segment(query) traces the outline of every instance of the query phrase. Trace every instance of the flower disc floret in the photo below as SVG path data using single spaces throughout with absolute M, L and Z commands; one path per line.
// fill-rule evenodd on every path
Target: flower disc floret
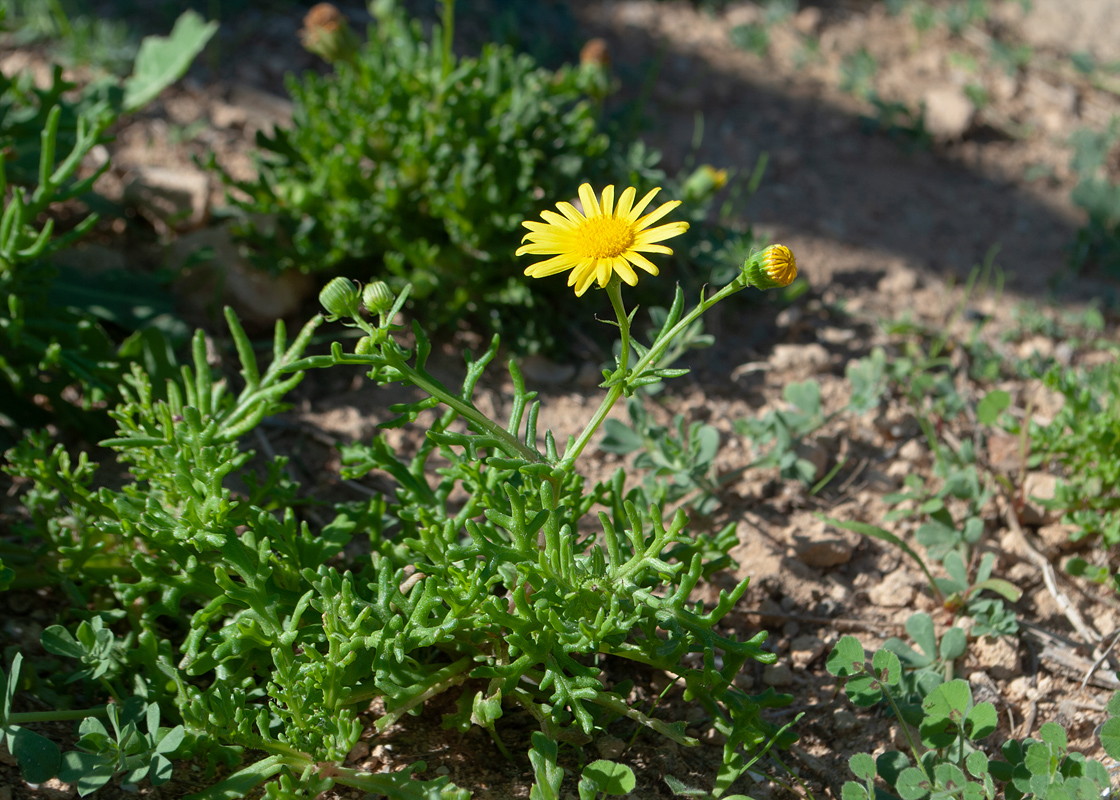
M 648 214 L 641 216 L 661 188 L 654 188 L 635 204 L 636 190 L 631 187 L 623 191 L 615 205 L 614 186 L 606 186 L 599 200 L 590 185 L 585 183 L 578 189 L 582 211 L 567 202 L 556 203 L 560 214 L 545 209 L 541 215 L 545 222 L 526 221 L 522 224 L 530 230 L 516 254 L 549 255 L 553 257 L 525 268 L 525 275 L 540 278 L 570 270 L 568 285 L 574 287 L 577 296 L 582 296 L 594 281 L 604 289 L 615 275 L 632 287 L 638 282 L 635 267 L 655 276 L 660 270 L 643 253 L 672 254 L 672 249 L 657 243 L 685 232 L 690 225 L 684 221 L 649 227 L 680 205 L 680 201 L 666 202 Z

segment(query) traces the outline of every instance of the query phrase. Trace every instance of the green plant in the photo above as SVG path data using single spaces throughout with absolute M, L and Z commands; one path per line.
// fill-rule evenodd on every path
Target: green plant
M 870 800 L 883 796 L 908 800 L 961 797 L 970 800 L 994 800 L 999 789 L 1011 800 L 1026 798 L 1098 798 L 1111 786 L 1108 771 L 1098 762 L 1069 750 L 1065 730 L 1055 723 L 1044 723 L 1039 730 L 1040 739 L 1009 740 L 1001 747 L 1005 761 L 991 760 L 977 744 L 996 732 L 997 712 L 990 702 L 975 703 L 968 682 L 955 679 L 932 687 L 911 719 L 925 752 L 920 752 L 910 726 L 904 724 L 902 728 L 910 753 L 890 749 L 877 757 L 856 753 L 848 763 L 857 780 L 845 783 L 841 796 L 846 800 Z M 898 719 L 907 719 L 895 696 L 903 676 L 903 666 L 894 652 L 885 648 L 874 652 L 869 668 L 863 646 L 853 636 L 842 636 L 828 658 L 827 670 L 841 680 L 850 699 L 858 706 L 872 706 L 885 699 Z M 1118 720 L 1114 716 L 1100 734 L 1109 755 L 1120 751 L 1114 738 Z M 1120 706 L 1114 696 L 1110 711 Z M 889 789 L 885 794 L 878 781 Z
M 1071 266 L 1078 271 L 1093 263 L 1109 274 L 1120 274 L 1120 183 L 1115 172 L 1115 154 L 1117 144 L 1120 140 L 1120 118 L 1114 118 L 1106 129 L 1099 131 L 1080 129 L 1071 136 L 1070 143 L 1074 150 L 1071 165 L 1079 180 L 1071 195 L 1071 200 L 1088 214 L 1088 223 L 1078 231 L 1072 248 Z
M 1092 536 L 1100 536 L 1106 547 L 1120 542 L 1120 443 L 1120 368 L 1114 360 L 1089 370 L 1069 370 L 1054 364 L 1042 377 L 1044 384 L 1064 396 L 1064 404 L 1051 421 L 1044 425 L 1032 421 L 1029 426 L 1030 450 L 1029 465 L 1037 467 L 1052 463 L 1058 465 L 1064 473 L 1052 499 L 1045 501 L 1046 505 L 1063 513 L 1063 521 L 1077 527 L 1072 537 L 1075 541 Z M 1018 426 L 1011 426 L 1012 432 L 1019 432 Z
M 822 408 L 819 382 L 809 380 L 804 382 L 788 384 L 783 391 L 783 398 L 790 406 L 789 410 L 772 410 L 757 418 L 736 420 L 734 426 L 736 432 L 750 438 L 752 448 L 770 445 L 765 454 L 753 461 L 750 467 L 777 467 L 783 479 L 797 478 L 811 485 L 817 478 L 817 466 L 799 453 L 799 446 L 804 438 L 822 426 L 827 421 Z
M 841 66 L 841 90 L 848 92 L 860 98 L 869 99 L 874 93 L 874 80 L 878 70 L 878 62 L 864 47 L 856 52 L 845 56 Z
M 193 365 L 168 382 L 161 400 L 147 372 L 134 363 L 113 414 L 119 434 L 104 443 L 130 471 L 122 485 L 43 437 L 31 437 L 9 452 L 9 472 L 26 480 L 29 518 L 20 532 L 24 545 L 4 551 L 22 559 L 15 580 L 65 587 L 74 604 L 42 638 L 46 649 L 78 663 L 71 684 L 124 706 L 134 695 L 147 703 L 147 734 L 140 734 L 137 714 L 121 714 L 114 739 L 95 722 L 84 723 L 81 760 L 103 774 L 165 776 L 163 757 L 199 758 L 235 769 L 195 798 L 215 798 L 263 787 L 268 797 L 306 797 L 342 785 L 396 797 L 467 797 L 444 777 L 417 781 L 423 761 L 391 773 L 369 774 L 342 764 L 365 725 L 359 717 L 376 698 L 375 736 L 444 692 L 458 699 L 442 725 L 462 732 L 477 724 L 509 756 L 520 745 L 537 777 L 530 796 L 555 799 L 563 786 L 567 751 L 608 730 L 649 733 L 691 747 L 683 721 L 666 721 L 628 697 L 630 683 L 610 688 L 605 678 L 615 665 L 669 672 L 726 740 L 711 796 L 719 797 L 774 744 L 789 745 L 793 735 L 761 718 L 762 709 L 790 703 L 788 695 L 747 695 L 731 682 L 747 661 L 773 662 L 762 633 L 741 641 L 716 628 L 746 590 L 745 579 L 707 608 L 688 599 L 701 578 L 726 565 L 735 534 L 717 539 L 691 532 L 682 510 L 668 518 L 656 504 L 642 509 L 629 500 L 621 470 L 610 482 L 587 486 L 575 466 L 612 406 L 626 394 L 684 373 L 658 366 L 707 309 L 745 287 L 765 254 L 758 254 L 735 280 L 686 311 L 680 288 L 649 348 L 633 343 L 617 276 L 607 286 L 623 346 L 603 382 L 604 398 L 582 433 L 560 450 L 550 431 L 537 432 L 539 405 L 511 360 L 512 401 L 507 421 L 492 420 L 473 403 L 474 388 L 498 351 L 497 336 L 479 357 L 467 356 L 462 386 L 449 389 L 425 368 L 431 345 L 419 321 L 407 332 L 394 323 L 408 299 L 379 281 L 362 287 L 337 277 L 320 294 L 327 316 L 313 318 L 291 343 L 278 322 L 271 365 L 264 370 L 232 311 L 226 314 L 243 386 L 236 392 L 212 375 L 203 333 L 192 340 Z M 392 478 L 393 493 L 336 505 L 315 530 L 296 515 L 304 500 L 279 455 L 262 460 L 239 444 L 312 369 L 358 367 L 380 385 L 400 383 L 419 391 L 419 399 L 395 405 L 387 428 L 422 422 L 423 439 L 411 457 L 395 453 L 383 435 L 343 449 L 343 476 L 356 479 L 376 471 Z M 598 761 L 581 771 L 580 796 L 628 791 L 633 777 L 624 765 Z M 304 354 L 325 318 L 360 332 L 350 352 L 336 340 L 325 355 Z M 505 715 L 525 715 L 539 728 L 528 743 L 511 739 L 498 724 Z M 181 734 L 160 729 L 152 705 L 182 725 Z
M 543 308 L 572 308 L 568 293 L 528 290 L 522 277 L 510 271 L 523 221 L 540 209 L 542 197 L 573 198 L 581 181 L 663 181 L 663 173 L 649 171 L 657 156 L 642 149 L 626 150 L 613 143 L 600 123 L 595 96 L 600 87 L 594 66 L 549 71 L 508 47 L 487 45 L 478 57 L 456 57 L 451 50 L 454 2 L 444 2 L 444 25 L 433 27 L 430 38 L 391 1 L 372 4 L 376 19 L 367 41 L 350 57 L 335 61 L 330 75 L 309 74 L 287 80 L 294 105 L 294 126 L 260 138 L 259 178 L 235 184 L 248 198 L 231 197 L 247 213 L 236 229 L 258 261 L 269 269 L 366 275 L 373 274 L 400 290 L 407 281 L 413 288 L 409 297 L 431 328 L 453 326 L 465 317 L 504 336 L 509 343 L 531 350 L 551 343 L 563 314 L 542 314 Z M 257 225 L 263 214 L 270 224 Z
M 123 362 L 144 353 L 157 362 L 167 348 L 154 330 L 137 331 L 168 320 L 158 316 L 171 308 L 169 299 L 131 289 L 114 298 L 112 287 L 78 280 L 59 285 L 49 257 L 85 235 L 97 221 L 97 214 L 88 214 L 65 233 L 57 234 L 51 212 L 67 201 L 85 196 L 108 163 L 88 177 L 76 178 L 81 162 L 120 116 L 136 111 L 182 75 L 217 27 L 190 11 L 181 17 L 170 37 L 147 37 L 141 46 L 131 75 L 123 81 L 107 77 L 86 86 L 75 101 L 67 94 L 77 87 L 61 79 L 61 68 L 56 66 L 49 89 L 35 89 L 28 75 L 14 81 L 0 76 L 0 145 L 12 156 L 0 165 L 0 187 L 6 188 L 3 214 L 0 218 L 0 292 L 7 296 L 0 313 L 0 428 L 12 438 L 23 428 L 44 424 L 52 417 L 74 423 L 83 412 L 112 398 Z M 138 333 L 120 347 L 99 322 L 117 323 Z

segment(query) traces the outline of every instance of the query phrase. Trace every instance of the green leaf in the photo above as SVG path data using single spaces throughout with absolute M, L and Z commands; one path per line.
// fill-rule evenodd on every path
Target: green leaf
M 34 732 L 22 727 L 13 726 L 8 729 L 11 733 L 10 741 L 13 755 L 19 763 L 21 774 L 27 782 L 36 784 L 43 783 L 58 774 L 61 761 L 60 749 L 54 742 Z
M 998 717 L 995 707 L 989 702 L 978 703 L 968 714 L 965 723 L 965 732 L 969 739 L 974 742 L 984 738 L 994 732 L 998 724 Z
M 876 764 L 875 760 L 871 755 L 863 753 L 858 753 L 851 756 L 849 760 L 849 766 L 853 774 L 858 778 L 865 781 L 872 780 L 876 774 Z
M 895 786 L 900 775 L 910 765 L 910 761 L 906 754 L 899 751 L 886 751 L 876 758 L 876 768 L 879 775 L 889 786 Z
M 978 420 L 984 425 L 992 425 L 997 421 L 999 414 L 1010 406 L 1011 400 L 1010 394 L 1003 390 L 991 390 L 979 403 L 976 410 Z
M 944 558 L 943 565 L 948 573 L 953 584 L 952 589 L 953 592 L 963 592 L 969 587 L 967 569 L 959 552 L 955 551 L 950 551 Z
M 867 788 L 863 785 L 853 781 L 848 781 L 843 784 L 841 791 L 841 800 L 870 800 Z
M 60 625 L 52 625 L 45 630 L 41 637 L 41 643 L 44 649 L 53 654 L 75 659 L 80 659 L 87 654 L 87 649 L 77 642 L 66 628 Z
M 872 661 L 873 670 L 876 677 L 882 682 L 892 686 L 897 685 L 902 675 L 902 668 L 898 655 L 890 650 L 884 648 L 875 652 Z
M 1035 742 L 1026 747 L 1023 764 L 1032 776 L 1044 776 L 1048 780 L 1056 766 L 1056 761 L 1049 746 L 1045 743 Z
M 1110 716 L 1116 717 L 1120 717 L 1120 691 L 1116 691 L 1110 698 L 1107 705 L 1107 709 Z
M 1120 760 L 1120 716 L 1114 716 L 1105 722 L 1100 731 L 1100 739 L 1102 746 L 1107 754 L 1114 759 Z M 1112 705 L 1110 701 L 1110 710 Z
M 965 763 L 970 774 L 974 777 L 981 778 L 985 775 L 989 774 L 989 760 L 985 753 L 979 750 L 974 750 L 966 756 Z
M 584 780 L 593 785 L 596 791 L 609 795 L 626 795 L 633 791 L 636 785 L 634 773 L 630 767 L 606 760 L 597 760 L 583 769 L 582 774 L 581 787 Z M 581 788 L 581 798 L 583 793 Z
M 1045 742 L 1050 745 L 1052 750 L 1056 753 L 1060 753 L 1064 754 L 1068 747 L 1068 738 L 1065 729 L 1059 724 L 1052 722 L 1047 722 L 1040 726 L 1039 731 L 1039 737 Z
M 97 790 L 111 779 L 114 773 L 113 764 L 105 758 L 95 754 L 76 751 L 71 751 L 63 754 L 62 767 L 59 773 L 60 780 L 77 785 L 79 794 L 83 797 Z
M 955 626 L 949 628 L 943 636 L 940 644 L 939 653 L 942 660 L 947 662 L 955 660 L 963 655 L 967 648 L 967 635 L 963 629 Z
M 838 677 L 846 677 L 863 674 L 866 668 L 864 647 L 855 636 L 846 635 L 841 637 L 830 654 L 826 662 L 826 668 L 829 673 Z
M 168 754 L 172 753 L 181 745 L 185 738 L 185 728 L 181 725 L 171 729 L 159 739 L 154 752 L 161 754 Z
M 995 592 L 1011 602 L 1016 602 L 1021 598 L 1022 592 L 1015 586 L 1006 580 L 995 578 L 989 578 L 973 586 L 973 592 L 977 593 L 981 591 L 988 590 Z
M 939 763 L 934 768 L 934 779 L 936 784 L 942 789 L 948 792 L 960 792 L 968 782 L 964 773 L 956 764 L 950 763 Z
M 145 37 L 141 44 L 136 58 L 133 73 L 124 83 L 123 110 L 129 114 L 152 101 L 167 87 L 179 79 L 187 70 L 194 59 L 202 50 L 219 27 L 217 21 L 205 22 L 197 12 L 189 9 L 179 17 L 168 37 L 153 36 Z
M 932 787 L 931 783 L 922 770 L 916 767 L 909 767 L 902 771 L 895 785 L 895 789 L 903 800 L 921 800 L 930 794 Z
M 534 770 L 535 782 L 530 791 L 530 800 L 559 800 L 559 793 L 563 778 L 564 770 L 557 764 L 558 744 L 537 730 L 532 733 L 532 747 L 529 752 L 529 760 Z
M 951 745 L 957 738 L 959 728 L 963 723 L 972 704 L 971 690 L 967 682 L 962 680 L 953 680 L 937 687 L 925 700 L 922 704 L 925 717 L 920 726 L 920 732 L 923 742 L 934 748 L 942 748 Z
M 905 627 L 908 633 L 924 654 L 928 656 L 931 664 L 937 656 L 938 650 L 933 619 L 928 613 L 920 612 L 910 616 L 905 623 Z
M 604 435 L 599 445 L 600 449 L 606 452 L 624 455 L 642 448 L 645 444 L 642 436 L 620 421 L 613 419 L 606 419 L 603 424 Z

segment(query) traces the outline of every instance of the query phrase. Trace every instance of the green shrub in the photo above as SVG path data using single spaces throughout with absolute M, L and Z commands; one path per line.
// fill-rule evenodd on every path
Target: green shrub
M 559 287 L 529 291 L 519 270 L 510 268 L 523 230 L 520 224 L 557 200 L 575 198 L 579 184 L 633 183 L 645 188 L 664 185 L 690 204 L 690 219 L 707 215 L 704 203 L 726 180 L 694 199 L 656 167 L 659 155 L 640 146 L 624 147 L 607 135 L 596 98 L 603 97 L 605 73 L 597 63 L 549 71 L 507 47 L 488 45 L 477 58 L 453 56 L 446 31 L 452 14 L 427 37 L 393 2 L 373 3 L 376 20 L 364 45 L 334 62 L 332 73 L 288 78 L 294 106 L 294 127 L 258 137 L 261 153 L 256 180 L 236 183 L 230 199 L 246 212 L 236 228 L 261 267 L 382 278 L 396 289 L 412 284 L 411 302 L 431 328 L 452 327 L 464 317 L 502 334 L 508 343 L 531 350 L 569 332 L 562 310 L 574 309 L 569 292 Z
M 629 321 L 616 280 L 609 288 L 621 342 L 617 364 L 605 374 L 603 399 L 582 433 L 560 450 L 550 431 L 537 431 L 539 404 L 511 361 L 512 407 L 507 421 L 492 420 L 472 404 L 473 389 L 498 351 L 497 336 L 478 358 L 468 356 L 462 387 L 448 389 L 425 369 L 431 344 L 417 321 L 406 350 L 396 319 L 406 301 L 378 282 L 361 289 L 337 277 L 320 294 L 327 316 L 363 333 L 349 353 L 336 340 L 328 355 L 303 355 L 325 317 L 316 315 L 290 344 L 278 322 L 271 366 L 263 370 L 234 314 L 226 312 L 244 383 L 237 393 L 212 375 L 203 333 L 193 339 L 193 361 L 157 400 L 150 375 L 134 364 L 113 414 L 119 435 L 105 443 L 129 470 L 123 484 L 37 434 L 10 451 L 8 472 L 25 480 L 27 521 L 19 530 L 23 543 L 2 552 L 16 568 L 6 579 L 19 586 L 59 586 L 73 602 L 43 635 L 43 646 L 73 665 L 34 679 L 44 689 L 99 702 L 112 698 L 115 741 L 101 722 L 105 707 L 66 711 L 60 719 L 84 719 L 77 752 L 64 754 L 24 726 L 50 716 L 9 713 L 22 665 L 13 662 L 0 720 L 27 778 L 88 763 L 100 779 L 166 781 L 172 758 L 198 757 L 231 765 L 251 761 L 195 797 L 242 796 L 267 783 L 267 797 L 308 797 L 339 784 L 399 798 L 469 796 L 445 777 L 417 782 L 423 763 L 375 775 L 343 764 L 363 732 L 363 716 L 378 698 L 377 735 L 444 692 L 456 699 L 443 728 L 463 732 L 480 725 L 507 754 L 511 738 L 499 723 L 506 714 L 525 713 L 539 729 L 521 746 L 537 779 L 531 797 L 558 799 L 564 774 L 560 748 L 580 748 L 609 729 L 625 735 L 642 731 L 688 747 L 699 744 L 680 720 L 668 721 L 630 698 L 631 680 L 604 680 L 617 667 L 668 672 L 726 739 L 712 797 L 719 797 L 775 744 L 788 745 L 794 737 L 763 719 L 760 711 L 792 701 L 772 690 L 749 696 L 732 682 L 746 662 L 775 662 L 762 633 L 740 640 L 715 627 L 746 592 L 747 578 L 706 608 L 689 599 L 699 580 L 728 565 L 734 530 L 715 537 L 692 531 L 683 510 L 665 519 L 659 506 L 638 507 L 624 472 L 589 487 L 576 467 L 582 452 L 622 395 L 685 373 L 660 366 L 705 311 L 751 283 L 742 275 L 686 312 L 679 287 L 661 329 L 647 346 L 628 338 Z M 343 448 L 343 477 L 387 474 L 395 484 L 393 492 L 333 506 L 315 530 L 296 513 L 306 500 L 286 473 L 284 456 L 257 460 L 239 441 L 282 408 L 285 395 L 314 369 L 358 366 L 377 384 L 402 384 L 418 391 L 420 400 L 393 406 L 387 429 L 423 419 L 425 436 L 412 456 L 396 453 L 384 435 Z M 635 785 L 630 767 L 599 760 L 582 771 L 581 796 Z M 182 726 L 160 728 L 161 712 Z
M 116 296 L 109 285 L 90 285 L 89 276 L 78 275 L 64 283 L 56 281 L 57 271 L 48 258 L 88 233 L 98 218 L 90 212 L 65 234 L 56 234 L 54 219 L 47 214 L 68 201 L 86 200 L 97 177 L 108 167 L 107 163 L 91 176 L 76 178 L 83 160 L 121 115 L 136 111 L 182 75 L 217 27 L 190 12 L 180 18 L 170 38 L 150 37 L 142 44 L 131 76 L 122 82 L 110 76 L 88 85 L 72 100 L 74 85 L 63 80 L 57 66 L 49 89 L 36 89 L 27 73 L 13 80 L 0 75 L 0 145 L 10 157 L 0 162 L 0 187 L 7 193 L 0 223 L 0 292 L 6 296 L 0 311 L 0 433 L 15 436 L 24 428 L 52 421 L 76 423 L 78 416 L 113 397 L 123 361 L 146 354 L 151 362 L 166 361 L 166 345 L 153 333 L 140 333 L 120 347 L 100 323 L 119 323 L 128 330 L 146 326 L 161 312 L 171 310 L 170 300 L 152 302 L 151 292 L 137 300 L 135 278 L 130 293 Z

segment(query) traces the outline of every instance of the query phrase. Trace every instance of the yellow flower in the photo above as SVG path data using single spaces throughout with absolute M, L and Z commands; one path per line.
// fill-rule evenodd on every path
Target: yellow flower
M 790 249 L 783 245 L 772 245 L 752 256 L 744 263 L 743 270 L 749 284 L 763 290 L 788 286 L 797 278 L 797 269 L 795 257 Z
M 671 248 L 656 243 L 685 232 L 690 227 L 687 222 L 674 222 L 652 228 L 648 227 L 681 204 L 679 200 L 665 203 L 644 216 L 640 216 L 661 188 L 654 188 L 635 205 L 636 190 L 628 187 L 614 204 L 614 186 L 606 186 L 599 202 L 589 184 L 585 183 L 578 189 L 583 213 L 567 202 L 556 203 L 561 214 L 546 210 L 541 213 L 545 222 L 526 221 L 522 224 L 530 230 L 515 254 L 551 255 L 555 256 L 525 268 L 525 275 L 539 278 L 571 270 L 567 285 L 575 287 L 576 296 L 581 296 L 595 280 L 604 289 L 614 273 L 630 286 L 637 284 L 635 266 L 655 276 L 659 269 L 641 253 L 672 253 Z

